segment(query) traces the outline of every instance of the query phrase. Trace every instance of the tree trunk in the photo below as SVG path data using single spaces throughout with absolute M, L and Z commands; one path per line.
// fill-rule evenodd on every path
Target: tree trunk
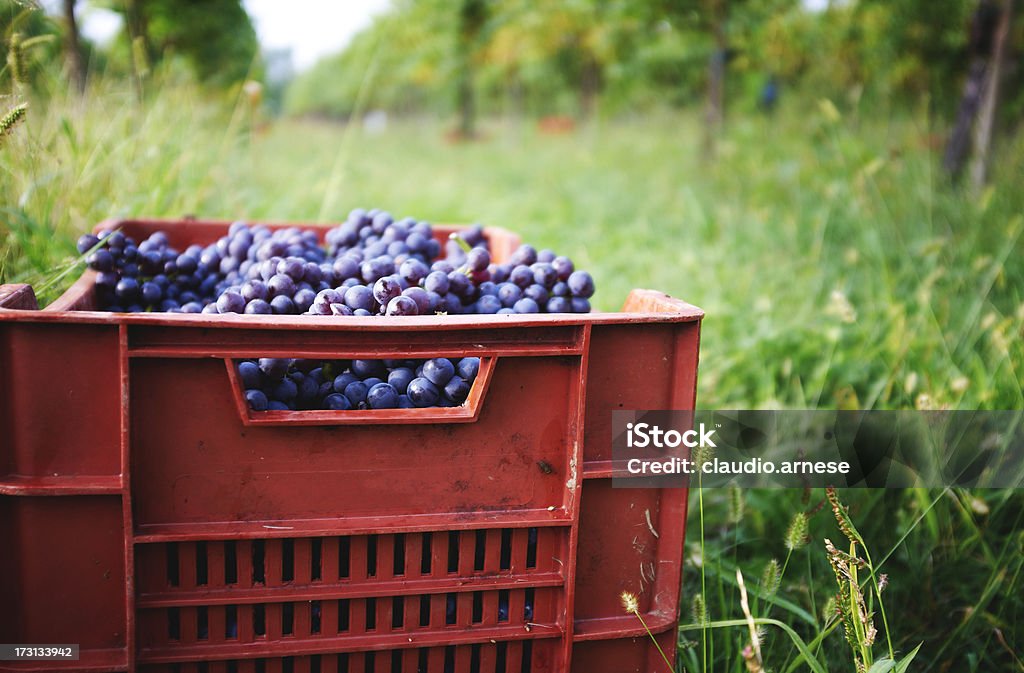
M 709 61 L 708 84 L 705 118 L 704 151 L 705 159 L 715 158 L 717 139 L 724 124 L 724 98 L 725 72 L 728 48 L 725 28 L 726 0 L 712 0 L 710 12 L 715 43 L 715 47 Z
M 1004 5 L 996 31 L 991 66 L 988 70 L 983 87 L 978 119 L 975 125 L 974 132 L 973 152 L 970 171 L 972 185 L 977 189 L 983 186 L 987 181 L 990 158 L 990 149 L 1001 78 L 1013 8 L 1013 0 L 1004 0 Z
M 972 150 L 972 134 L 981 104 L 987 78 L 995 51 L 994 44 L 1001 15 L 998 0 L 980 0 L 973 13 L 968 31 L 967 51 L 969 59 L 969 68 L 955 124 L 944 152 L 943 167 L 954 180 L 959 179 L 963 173 Z
M 487 17 L 487 8 L 484 0 L 462 0 L 458 12 L 458 31 L 456 45 L 456 56 L 459 67 L 456 100 L 459 116 L 459 134 L 464 139 L 475 138 L 476 106 L 474 80 L 475 70 L 473 59 L 473 52 Z
M 981 93 L 985 79 L 987 65 L 984 59 L 975 58 L 970 65 L 956 121 L 944 153 L 943 166 L 949 175 L 955 178 L 959 177 L 963 170 L 970 150 L 971 138 L 971 129 L 981 101 Z
M 65 42 L 69 69 L 71 77 L 79 93 L 84 93 L 86 85 L 86 69 L 81 47 L 78 28 L 75 16 L 75 0 L 64 0 L 63 9 L 66 26 Z

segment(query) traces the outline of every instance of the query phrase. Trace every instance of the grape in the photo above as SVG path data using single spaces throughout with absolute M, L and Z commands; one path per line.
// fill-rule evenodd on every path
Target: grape
M 560 280 L 567 280 L 574 270 L 573 262 L 569 258 L 562 256 L 558 256 L 551 261 L 551 265 L 557 273 Z
M 312 289 L 301 289 L 296 292 L 293 299 L 297 312 L 304 313 L 309 310 L 315 299 L 316 296 Z
M 349 399 L 344 395 L 337 393 L 331 393 L 324 398 L 323 403 L 323 408 L 331 410 L 341 410 L 346 411 L 353 408 Z
M 531 267 L 534 274 L 534 281 L 545 288 L 550 289 L 558 279 L 558 273 L 551 264 L 541 263 L 538 262 Z
M 469 268 L 474 271 L 482 271 L 486 269 L 490 263 L 490 255 L 486 249 L 482 248 L 474 248 L 466 254 L 466 263 Z
M 444 396 L 449 400 L 457 404 L 464 402 L 468 396 L 470 389 L 470 384 L 459 376 L 453 376 L 444 387 Z
M 97 286 L 102 289 L 108 289 L 112 291 L 116 286 L 119 279 L 116 273 L 110 271 L 98 272 L 95 282 Z
M 538 313 L 540 309 L 538 304 L 535 300 L 528 297 L 524 297 L 515 303 L 513 307 L 514 311 L 517 313 L 523 314 Z
M 292 379 L 285 376 L 272 390 L 272 397 L 281 401 L 288 401 L 294 399 L 298 394 L 298 387 Z
M 426 361 L 423 366 L 423 376 L 439 387 L 446 384 L 454 374 L 455 369 L 450 360 L 443 358 L 434 358 Z
M 429 267 L 421 260 L 415 258 L 411 258 L 404 261 L 401 265 L 399 271 L 400 275 L 411 283 L 417 283 L 426 277 L 430 272 Z
M 273 411 L 287 411 L 291 408 L 285 403 L 275 400 L 271 400 L 268 405 L 268 410 Z
M 549 298 L 548 292 L 542 285 L 534 284 L 526 288 L 523 293 L 524 297 L 531 299 L 536 302 L 540 306 L 545 306 Z
M 263 411 L 267 410 L 269 402 L 267 397 L 261 390 L 253 389 L 245 390 L 245 398 L 250 408 L 254 411 Z
M 360 380 L 354 374 L 347 372 L 337 376 L 334 380 L 333 387 L 336 392 L 343 393 L 346 387 L 351 383 Z
M 309 403 L 316 398 L 320 385 L 314 378 L 306 376 L 296 381 L 298 388 L 298 398 L 305 403 Z
M 407 394 L 411 402 L 417 407 L 427 407 L 435 405 L 438 401 L 440 397 L 438 389 L 431 381 L 426 378 L 421 377 L 412 380 L 408 385 Z
M 515 251 L 514 251 L 509 260 L 512 264 L 529 266 L 537 261 L 537 254 L 534 248 L 527 244 L 523 244 Z
M 418 314 L 425 315 L 430 313 L 431 305 L 430 297 L 428 292 L 422 288 L 418 287 L 411 287 L 403 290 L 402 295 L 413 300 L 416 306 Z
M 269 303 L 261 299 L 256 299 L 246 304 L 244 311 L 245 314 L 250 314 L 265 315 L 270 314 L 273 312 Z
M 288 370 L 291 365 L 291 360 L 286 358 L 260 358 L 257 365 L 267 378 L 273 381 L 277 381 L 282 379 L 286 375 Z
M 387 381 L 399 394 L 405 394 L 409 384 L 415 377 L 413 370 L 406 367 L 400 367 L 392 369 L 389 373 Z
M 259 367 L 256 363 L 249 361 L 244 361 L 238 364 L 238 373 L 243 385 L 247 389 L 255 389 L 259 387 L 261 383 L 261 371 Z
M 240 293 L 246 302 L 256 299 L 262 299 L 266 300 L 269 294 L 267 286 L 260 280 L 253 279 L 248 281 L 241 286 Z
M 295 284 L 292 278 L 287 275 L 278 273 L 268 281 L 267 286 L 271 297 L 280 296 L 291 296 L 296 290 Z
M 480 358 L 474 357 L 467 357 L 461 359 L 456 366 L 456 371 L 459 376 L 466 380 L 471 381 L 475 379 L 479 370 L 480 362 Z
M 496 296 L 490 295 L 483 295 L 478 300 L 476 304 L 478 313 L 483 314 L 496 314 L 502 307 L 502 303 Z
M 175 263 L 178 273 L 190 274 L 196 271 L 198 267 L 198 262 L 193 257 L 183 254 L 176 258 Z
M 277 266 L 277 272 L 278 274 L 287 276 L 296 282 L 302 280 L 305 272 L 305 266 L 304 262 L 301 258 L 289 257 L 280 261 Z
M 346 386 L 343 394 L 347 397 L 354 407 L 358 407 L 362 403 L 366 401 L 368 391 L 366 385 L 361 381 L 355 381 Z
M 449 279 L 447 273 L 442 270 L 433 270 L 425 278 L 423 288 L 429 292 L 434 292 L 440 295 L 447 293 L 449 288 Z
M 594 283 L 590 274 L 584 271 L 574 271 L 569 277 L 567 283 L 571 293 L 574 297 L 578 297 L 586 299 L 592 296 L 594 292 Z
M 502 306 L 507 307 L 511 307 L 522 298 L 522 289 L 518 286 L 510 282 L 506 282 L 498 285 L 498 298 L 501 302 Z
M 571 302 L 572 312 L 577 313 L 588 313 L 591 311 L 591 307 L 590 303 L 587 299 L 578 297 L 572 297 Z
M 460 297 L 466 296 L 473 288 L 469 279 L 464 273 L 454 271 L 448 274 L 449 290 L 450 293 Z
M 444 296 L 442 304 L 440 308 L 443 311 L 448 314 L 457 314 L 462 312 L 462 304 L 458 296 L 452 294 L 448 294 Z
M 115 293 L 118 298 L 126 302 L 129 302 L 135 299 L 139 291 L 139 283 L 133 278 L 123 278 L 116 284 Z
M 507 264 L 503 264 L 499 265 L 492 265 L 488 268 L 491 274 L 491 281 L 497 284 L 507 281 L 511 272 L 512 266 Z
M 509 279 L 510 281 L 521 288 L 525 288 L 534 282 L 534 275 L 529 266 L 521 265 L 513 268 L 510 274 Z
M 84 254 L 100 243 L 100 238 L 92 234 L 84 234 L 77 240 L 77 249 L 80 254 Z
M 351 370 L 353 374 L 362 379 L 374 377 L 378 377 L 386 375 L 386 370 L 382 361 L 369 359 L 357 359 L 351 361 Z
M 561 313 L 572 312 L 572 305 L 569 299 L 565 297 L 556 296 L 549 299 L 546 305 L 546 309 L 548 313 Z
M 285 295 L 278 295 L 271 300 L 270 305 L 271 309 L 274 314 L 294 314 L 298 313 L 295 304 L 291 298 Z M 263 300 L 255 300 L 259 302 Z
M 391 316 L 413 316 L 418 315 L 418 305 L 412 298 L 405 296 L 396 296 L 387 303 L 386 315 Z
M 367 395 L 367 402 L 371 409 L 382 409 L 397 408 L 399 400 L 399 394 L 392 386 L 387 383 L 379 383 L 371 387 Z
M 379 278 L 373 285 L 373 298 L 382 306 L 387 306 L 392 299 L 397 297 L 403 292 L 397 278 L 390 276 Z
M 148 281 L 143 283 L 141 290 L 142 297 L 144 302 L 151 305 L 159 302 L 162 296 L 163 292 L 159 285 L 151 281 Z
M 333 269 L 336 276 L 341 279 L 355 278 L 359 273 L 359 260 L 353 258 L 348 256 L 338 257 L 333 264 Z
M 350 288 L 345 292 L 344 300 L 345 304 L 354 310 L 361 309 L 369 311 L 375 307 L 375 300 L 371 289 L 364 285 L 358 285 Z
M 114 267 L 114 258 L 109 250 L 100 248 L 88 256 L 87 261 L 89 268 L 99 271 L 111 271 Z

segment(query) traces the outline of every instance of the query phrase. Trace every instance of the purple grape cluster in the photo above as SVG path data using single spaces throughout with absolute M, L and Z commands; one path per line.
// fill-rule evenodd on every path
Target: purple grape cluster
M 321 361 L 308 359 L 266 358 L 238 361 L 237 369 L 248 405 L 254 411 L 279 410 L 337 410 L 448 407 L 460 406 L 467 398 L 480 367 L 480 358 L 467 357 L 460 359 L 437 358 L 416 360 L 360 359 L 345 361 Z
M 78 239 L 78 250 L 83 254 L 92 250 L 87 259 L 88 266 L 97 272 L 95 283 L 98 302 L 105 310 L 133 312 L 156 311 L 198 313 L 203 310 L 204 300 L 215 293 L 220 277 L 200 261 L 204 248 L 194 244 L 181 253 L 169 246 L 166 234 L 158 232 L 139 244 L 119 231 L 106 230 L 97 235 L 87 234 Z
M 192 245 L 181 253 L 169 246 L 167 236 L 159 231 L 138 245 L 118 231 L 84 236 L 78 241 L 80 252 L 96 249 L 88 258 L 89 266 L 97 271 L 97 294 L 100 307 L 114 311 L 159 311 L 222 314 L 294 314 L 360 316 L 400 316 L 446 314 L 588 313 L 595 283 L 589 273 L 575 270 L 571 259 L 523 244 L 505 264 L 493 264 L 482 227 L 474 225 L 444 245 L 445 257 L 429 223 L 408 218 L 396 221 L 387 211 L 355 209 L 342 224 L 326 232 L 326 250 L 318 245 L 316 231 L 288 228 L 275 231 L 237 221 L 222 238 L 207 247 Z
M 594 283 L 589 273 L 574 270 L 572 261 L 549 250 L 536 251 L 532 246 L 523 245 L 514 252 L 508 263 L 493 265 L 482 227 L 475 225 L 446 243 L 446 258 L 434 260 L 433 254 L 441 247 L 431 236 L 432 249 L 425 252 L 416 233 L 430 233 L 429 225 L 408 220 L 393 222 L 387 213 L 355 210 L 343 225 L 327 233 L 327 240 L 331 251 L 337 255 L 334 265 L 340 286 L 320 291 L 307 312 L 314 315 L 395 316 L 449 314 L 484 314 L 589 312 Z

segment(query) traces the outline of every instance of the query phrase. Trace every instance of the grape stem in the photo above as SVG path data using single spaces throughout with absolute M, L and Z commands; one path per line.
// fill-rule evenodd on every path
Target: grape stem
M 467 253 L 471 251 L 472 247 L 468 243 L 461 235 L 455 232 L 453 232 L 449 235 L 449 239 L 457 242 L 463 250 L 463 251 Z

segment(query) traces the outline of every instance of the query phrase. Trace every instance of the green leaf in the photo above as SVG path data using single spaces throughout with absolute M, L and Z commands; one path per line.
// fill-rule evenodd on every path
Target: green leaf
M 893 669 L 895 662 L 887 657 L 878 660 L 872 665 L 868 671 L 868 673 L 887 673 Z
M 894 673 L 905 673 L 908 669 L 912 661 L 920 649 L 923 643 L 922 642 L 908 654 L 904 658 L 899 661 L 895 668 Z

